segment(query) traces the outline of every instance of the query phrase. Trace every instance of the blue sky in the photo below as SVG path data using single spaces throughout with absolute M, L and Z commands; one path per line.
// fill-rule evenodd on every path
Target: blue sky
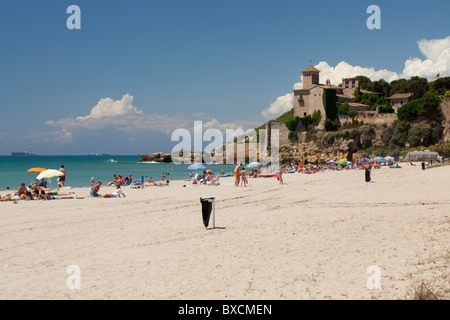
M 300 82 L 301 70 L 325 60 L 332 67 L 343 61 L 353 66 L 388 70 L 399 75 L 404 74 L 405 61 L 415 57 L 426 60 L 418 45 L 418 40 L 443 39 L 449 36 L 450 22 L 448 15 L 450 4 L 449 0 L 421 1 L 318 1 L 213 1 L 209 0 L 159 1 L 68 1 L 54 0 L 38 1 L 2 0 L 0 4 L 0 86 L 1 100 L 0 155 L 24 149 L 41 154 L 83 154 L 92 152 L 122 154 L 135 154 L 170 150 L 176 143 L 170 141 L 170 130 L 181 127 L 193 127 L 193 120 L 202 120 L 212 126 L 240 125 L 246 128 L 264 123 L 267 119 L 260 114 L 278 98 L 291 92 L 294 84 Z M 81 30 L 68 30 L 66 8 L 73 3 L 81 8 Z M 373 3 L 381 8 L 381 30 L 368 30 L 366 8 Z M 112 117 L 104 114 L 114 101 L 126 101 L 131 103 Z M 97 105 L 102 116 L 78 121 L 76 117 L 87 117 Z M 108 98 L 112 101 L 99 104 L 100 100 Z M 126 93 L 133 99 L 122 99 Z

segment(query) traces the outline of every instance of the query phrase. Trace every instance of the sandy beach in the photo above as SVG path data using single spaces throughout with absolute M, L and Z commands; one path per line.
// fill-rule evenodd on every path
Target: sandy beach
M 450 179 L 450 166 L 421 170 L 420 166 L 410 167 L 402 163 L 403 169 L 384 168 L 372 171 L 372 183 L 364 183 L 364 171 L 330 172 L 311 175 L 299 174 L 284 174 L 284 186 L 272 178 L 249 179 L 249 186 L 237 188 L 232 185 L 183 187 L 185 181 L 175 181 L 173 187 L 149 187 L 142 190 L 124 187 L 126 198 L 98 199 L 89 197 L 89 189 L 78 188 L 69 191 L 85 199 L 6 202 L 0 203 L 0 299 L 411 299 L 413 288 L 422 281 L 432 284 L 442 297 L 448 299 L 450 295 L 449 259 L 450 197 L 448 186 Z M 221 229 L 207 230 L 203 227 L 199 197 L 216 197 L 216 225 Z M 67 266 L 78 265 L 81 272 L 81 289 L 67 288 Z M 368 288 L 367 281 L 371 274 L 366 271 L 372 265 L 380 269 L 380 289 Z M 103 187 L 99 193 L 111 193 L 113 188 Z M 220 181 L 231 182 L 233 178 L 225 178 Z

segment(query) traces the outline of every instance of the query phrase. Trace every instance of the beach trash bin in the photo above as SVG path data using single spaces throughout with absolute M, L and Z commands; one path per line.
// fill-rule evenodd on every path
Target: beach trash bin
M 370 169 L 365 169 L 365 180 L 366 182 L 370 182 L 371 180 L 371 173 Z
M 425 162 L 422 162 L 422 170 L 425 170 Z
M 206 229 L 208 227 L 211 214 L 213 210 L 215 204 L 215 200 L 214 196 L 209 198 L 200 198 L 200 200 L 202 208 L 202 213 L 203 223 Z M 213 213 L 213 228 L 215 228 L 215 218 Z

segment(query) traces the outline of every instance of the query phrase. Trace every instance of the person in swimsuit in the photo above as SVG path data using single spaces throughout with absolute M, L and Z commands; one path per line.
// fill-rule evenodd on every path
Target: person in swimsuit
M 120 196 L 126 197 L 122 189 L 120 184 L 117 184 L 116 186 L 116 190 L 111 194 L 106 194 L 101 197 L 106 198 L 111 198 L 116 197 L 120 198 Z
M 282 177 L 283 171 L 281 167 L 280 167 L 277 173 L 279 182 L 279 184 L 283 184 L 283 180 Z
M 91 187 L 90 195 L 93 197 L 100 197 L 100 194 L 97 192 L 99 191 L 102 184 L 101 182 L 97 182 L 96 184 Z
M 66 172 L 65 168 L 64 170 L 64 165 L 61 165 L 61 168 L 58 170 L 63 173 L 63 175 L 59 177 L 59 183 L 60 183 L 62 187 L 64 187 L 67 173 Z
M 242 165 L 240 164 L 238 164 L 235 169 L 234 173 L 235 179 L 235 186 L 238 187 L 239 187 L 240 177 L 240 173 Z
M 242 168 L 241 173 L 240 171 L 241 181 L 241 187 L 242 185 L 246 187 L 248 183 L 247 178 L 247 173 L 245 168 Z

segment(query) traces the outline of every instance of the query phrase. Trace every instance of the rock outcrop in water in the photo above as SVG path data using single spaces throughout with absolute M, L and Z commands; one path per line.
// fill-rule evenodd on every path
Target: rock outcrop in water
M 172 162 L 171 155 L 172 154 L 170 154 L 159 152 L 148 155 L 141 155 L 140 163 L 141 162 L 151 162 L 164 163 L 168 163 Z

